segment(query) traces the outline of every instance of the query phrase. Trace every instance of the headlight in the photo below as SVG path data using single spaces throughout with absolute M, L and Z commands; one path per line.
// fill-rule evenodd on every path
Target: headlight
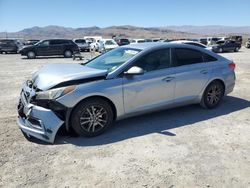
M 69 93 L 74 90 L 76 86 L 70 86 L 61 88 L 53 89 L 47 91 L 37 92 L 36 95 L 36 99 L 55 99 L 65 95 L 65 94 Z

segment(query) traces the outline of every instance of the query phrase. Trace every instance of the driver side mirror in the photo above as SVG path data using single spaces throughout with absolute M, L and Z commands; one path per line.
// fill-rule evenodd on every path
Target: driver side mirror
M 127 71 L 123 73 L 126 75 L 140 75 L 144 74 L 144 70 L 141 68 L 136 66 L 134 66 L 132 67 Z

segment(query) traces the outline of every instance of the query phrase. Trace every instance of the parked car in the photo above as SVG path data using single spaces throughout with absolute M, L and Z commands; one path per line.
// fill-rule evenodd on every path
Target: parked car
M 18 52 L 21 47 L 22 49 L 23 44 L 20 40 L 14 39 L 0 39 L 0 53 L 16 53 Z
M 115 41 L 114 39 L 103 39 L 99 41 L 99 52 L 103 53 L 113 49 L 117 47 L 118 47 L 118 45 Z
M 218 41 L 221 40 L 217 37 L 206 37 L 208 38 L 203 38 L 198 41 L 203 44 L 208 46 L 213 45 Z
M 241 47 L 241 44 L 232 40 L 225 40 L 227 41 L 221 40 L 222 41 L 218 41 L 215 46 L 214 44 L 212 47 L 212 51 L 217 52 L 215 53 L 219 53 L 231 51 L 238 52 Z
M 99 43 L 101 39 L 100 40 L 96 40 L 94 39 L 92 43 L 90 45 L 90 50 L 93 51 L 99 51 L 100 49 L 100 43 Z
M 29 39 L 31 40 L 27 40 L 25 43 L 25 45 L 33 45 L 39 42 L 41 40 L 33 39 Z
M 90 44 L 84 39 L 73 39 L 73 43 L 74 41 L 78 46 L 81 52 L 82 51 L 90 51 Z
M 77 134 L 84 136 L 91 137 L 99 135 L 112 125 L 115 120 L 119 120 L 127 117 L 182 105 L 197 103 L 206 108 L 212 109 L 216 107 L 221 103 L 223 96 L 233 91 L 235 83 L 235 75 L 234 71 L 235 65 L 232 61 L 214 53 L 195 46 L 179 44 L 159 43 L 144 43 L 119 47 L 101 55 L 91 60 L 85 64 L 56 64 L 46 65 L 33 75 L 31 80 L 25 82 L 21 91 L 20 101 L 18 107 L 18 125 L 26 136 L 32 136 L 47 142 L 53 143 L 57 132 L 61 126 L 65 126 L 67 131 L 72 128 Z
M 184 40 L 180 40 L 176 41 L 171 41 L 170 43 L 185 44 L 191 45 L 199 47 L 212 51 L 212 47 L 209 47 L 201 43 L 192 41 Z
M 242 39 L 243 41 L 242 36 L 236 35 L 232 35 L 234 36 L 230 36 L 229 39 L 241 44 L 242 44 Z
M 72 57 L 73 54 L 77 54 L 80 53 L 79 48 L 72 40 L 62 39 L 49 39 L 47 40 L 43 40 L 39 42 L 34 45 L 23 47 L 19 52 L 21 55 L 26 56 L 29 58 L 35 58 L 38 56 L 47 56 L 62 55 L 67 58 Z
M 249 38 L 245 45 L 246 48 L 250 48 L 250 38 Z
M 129 39 L 125 38 L 120 38 L 115 40 L 118 45 L 121 46 L 130 44 L 130 43 Z
M 144 40 L 146 39 L 131 39 L 130 42 L 130 44 L 141 43 L 147 42 Z

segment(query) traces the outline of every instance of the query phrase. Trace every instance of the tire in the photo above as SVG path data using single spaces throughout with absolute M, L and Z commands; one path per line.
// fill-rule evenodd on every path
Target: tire
M 200 105 L 205 108 L 210 109 L 212 109 L 218 106 L 220 103 L 224 95 L 224 88 L 223 84 L 219 81 L 214 81 L 208 85 L 203 94 L 203 96 Z
M 223 49 L 221 48 L 219 48 L 218 52 L 221 53 L 223 52 Z
M 32 51 L 29 51 L 27 54 L 27 58 L 29 59 L 33 59 L 36 58 L 36 54 Z
M 236 47 L 234 51 L 237 52 L 239 51 L 239 47 Z
M 97 136 L 101 134 L 111 126 L 114 120 L 114 114 L 112 109 L 108 102 L 102 99 L 97 98 L 93 98 L 82 102 L 78 104 L 74 110 L 73 110 L 70 122 L 73 129 L 78 135 L 88 137 L 92 137 Z
M 67 58 L 71 58 L 73 54 L 71 50 L 65 50 L 64 53 L 64 57 Z

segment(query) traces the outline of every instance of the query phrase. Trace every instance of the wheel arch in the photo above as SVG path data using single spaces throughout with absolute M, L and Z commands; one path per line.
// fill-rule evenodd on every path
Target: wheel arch
M 107 97 L 100 95 L 92 95 L 94 96 L 89 96 L 81 100 L 71 109 L 70 110 L 70 111 L 67 118 L 66 122 L 65 126 L 66 124 L 66 129 L 69 130 L 69 129 L 71 125 L 70 126 L 70 122 L 72 115 L 72 114 L 74 110 L 78 105 L 84 101 L 91 99 L 95 99 L 96 98 L 101 99 L 107 102 L 111 107 L 114 114 L 114 120 L 116 120 L 117 116 L 117 109 L 114 103 Z
M 224 80 L 221 78 L 215 78 L 211 80 L 210 80 L 206 85 L 203 90 L 200 96 L 200 100 L 202 100 L 202 96 L 203 98 L 204 93 L 207 88 L 212 82 L 216 81 L 220 82 L 223 86 L 223 97 L 225 95 L 225 91 L 226 87 Z

